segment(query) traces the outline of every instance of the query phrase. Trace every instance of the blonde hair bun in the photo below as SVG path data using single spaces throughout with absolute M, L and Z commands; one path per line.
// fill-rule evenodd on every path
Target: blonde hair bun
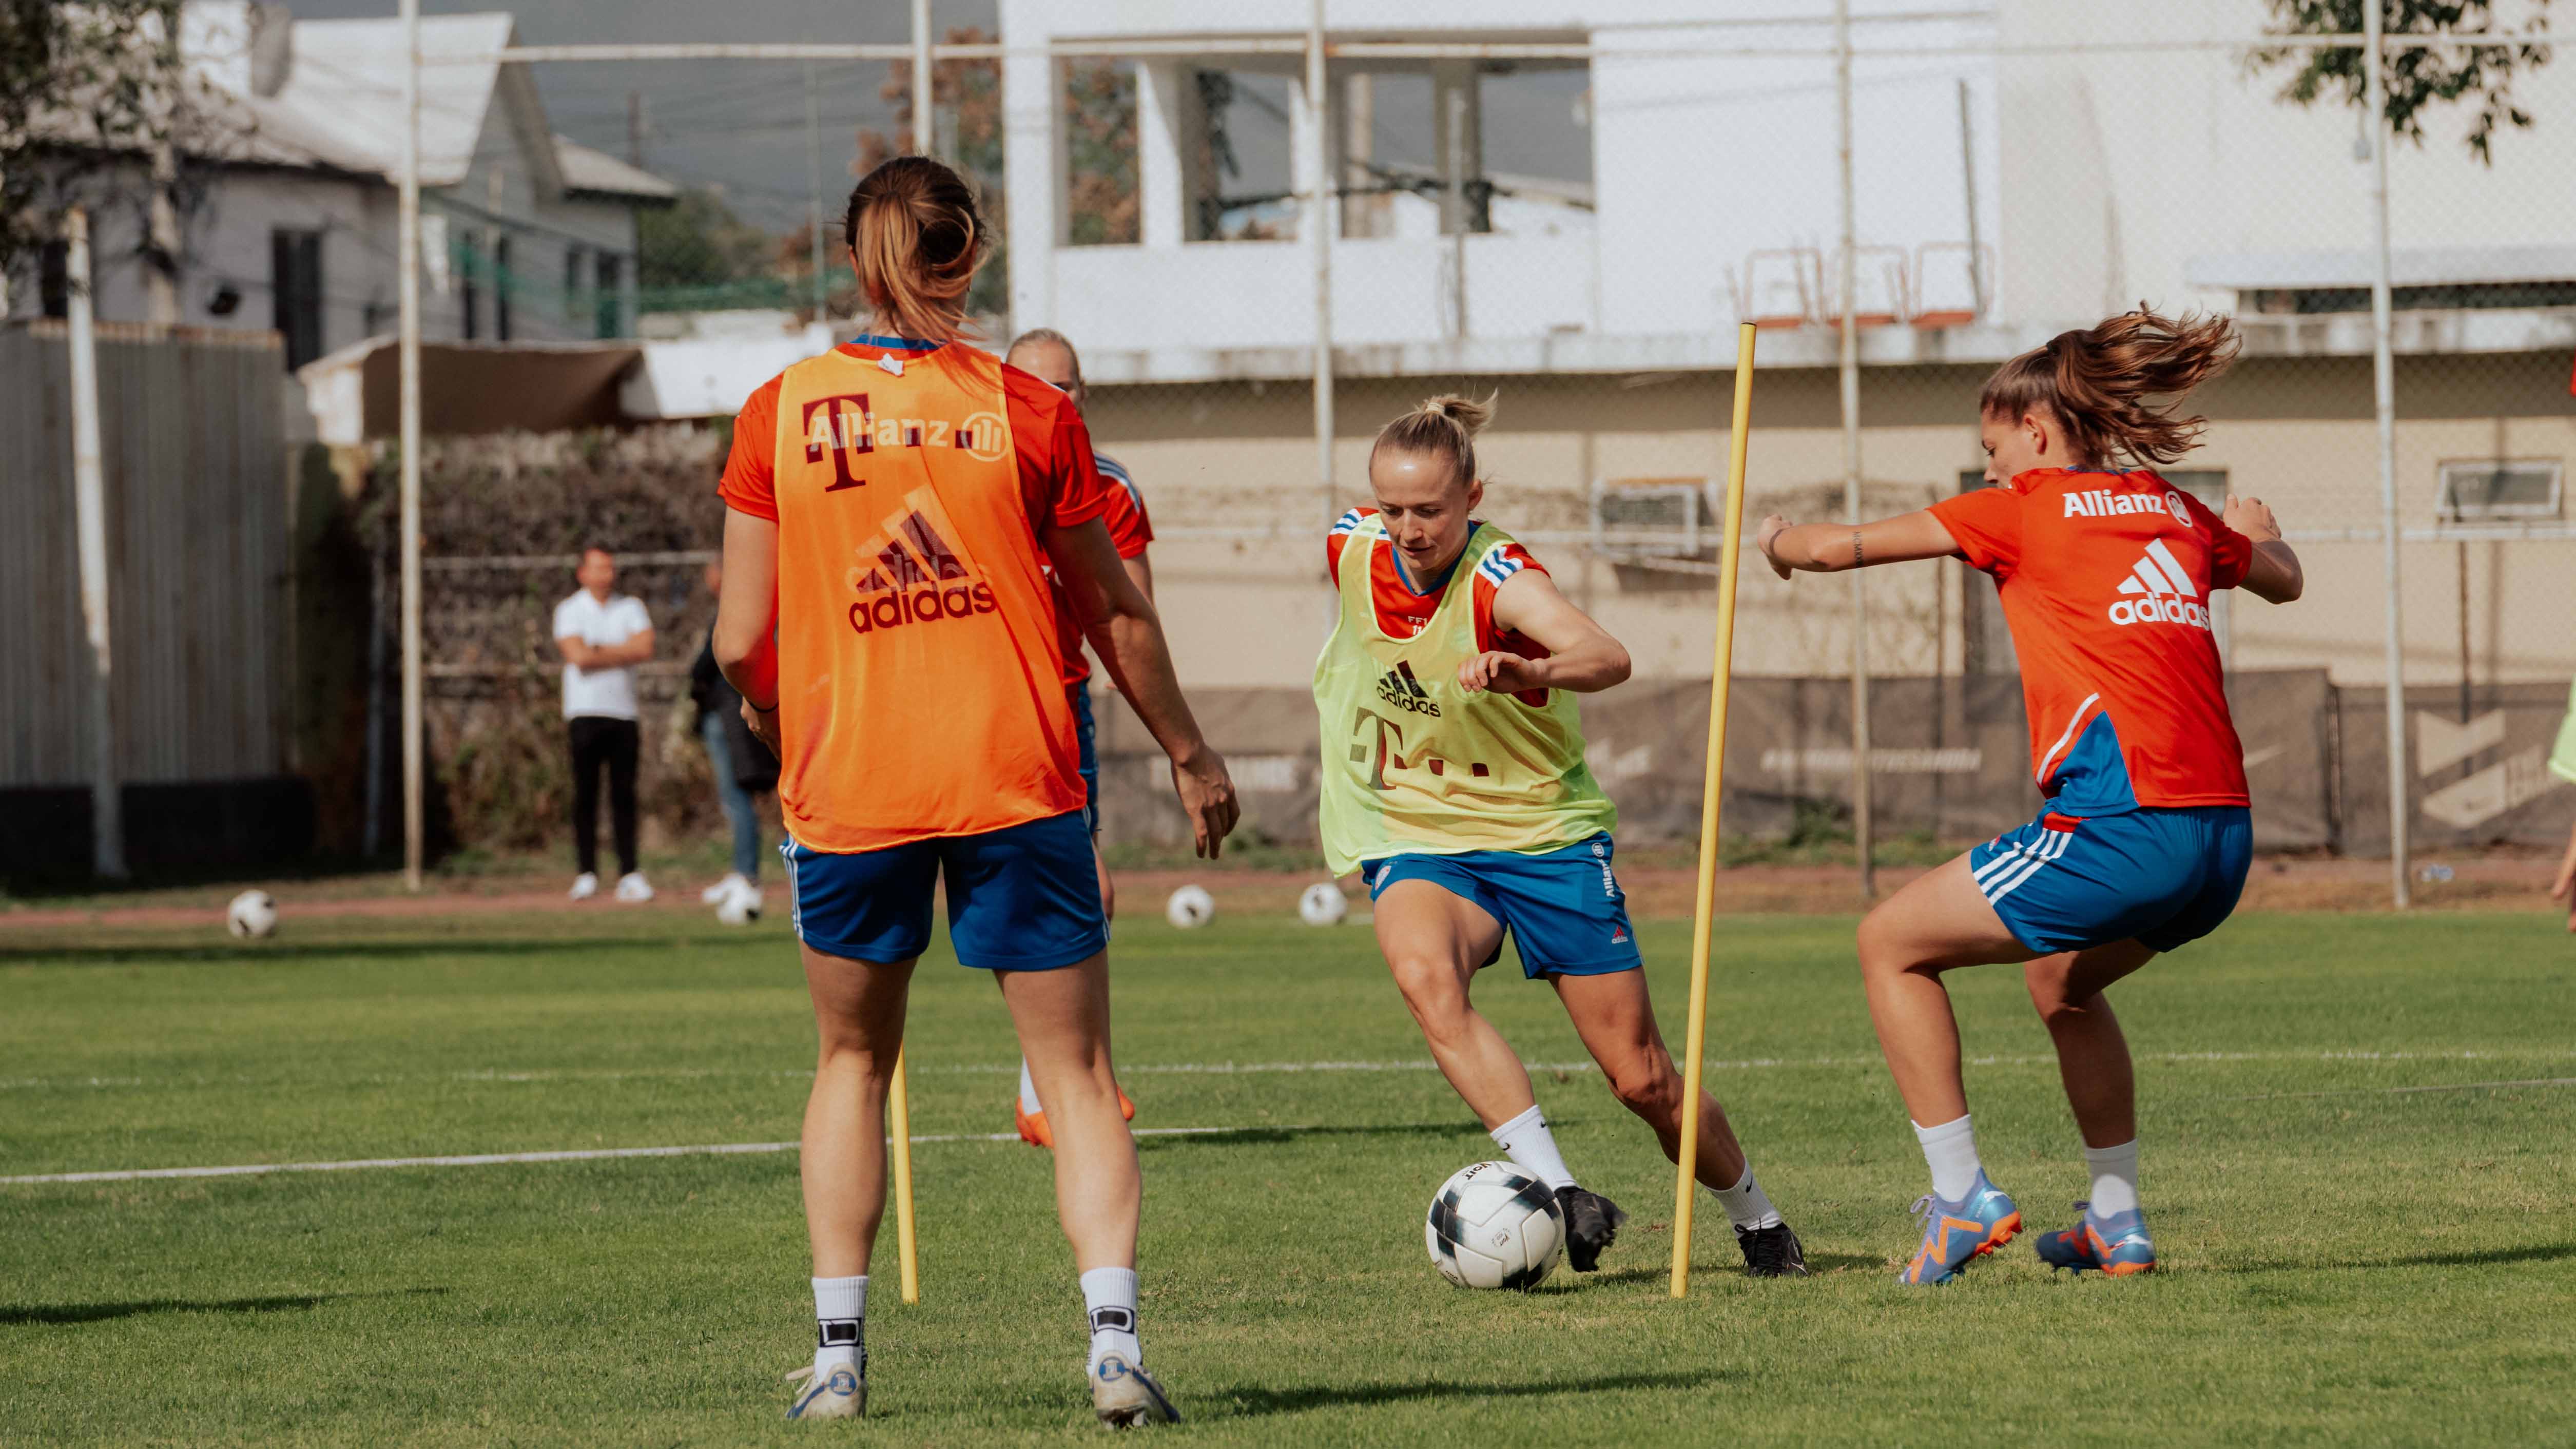
M 1372 460 L 1381 449 L 1448 457 L 1456 480 L 1464 484 L 1476 479 L 1475 437 L 1489 424 L 1495 414 L 1497 394 L 1480 401 L 1457 395 L 1439 395 L 1424 400 L 1412 410 L 1384 426 L 1372 447 Z

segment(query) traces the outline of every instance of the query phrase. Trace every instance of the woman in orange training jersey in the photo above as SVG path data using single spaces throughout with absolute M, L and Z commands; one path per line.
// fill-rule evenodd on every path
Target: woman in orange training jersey
M 1975 1143 L 1944 972 L 1977 964 L 2024 963 L 2027 991 L 2051 1034 L 2094 1184 L 2081 1222 L 2040 1237 L 2038 1255 L 2053 1267 L 2123 1276 L 2150 1271 L 2157 1260 L 2138 1199 L 2133 1062 L 2104 991 L 2151 960 L 2213 932 L 2234 909 L 2250 863 L 2249 795 L 2210 616 L 2216 591 L 2239 588 L 2277 604 L 2300 597 L 2304 574 L 2261 500 L 2232 497 L 2217 514 L 2152 471 L 2194 448 L 2204 420 L 2176 415 L 2182 397 L 2232 364 L 2239 340 L 2225 317 L 2171 319 L 2143 309 L 2060 335 L 1997 369 L 1978 404 L 1988 486 L 1864 527 L 1765 519 L 1756 542 L 1780 576 L 1954 556 L 1995 577 L 2023 679 L 2036 785 L 2047 801 L 2039 816 L 1914 880 L 1872 911 L 1858 930 L 1858 953 L 1874 1024 L 1932 1176 L 1932 1191 L 1917 1203 L 1925 1233 L 1900 1282 L 1941 1285 L 2021 1231 L 2019 1207 L 1986 1177 Z
M 1118 1426 L 1178 1417 L 1140 1361 L 1134 1264 L 1141 1186 L 1134 1144 L 1120 1113 L 1109 1053 L 1106 936 L 1046 564 L 1051 560 L 1117 683 L 1167 754 L 1202 854 L 1214 855 L 1237 817 L 1232 781 L 1179 694 L 1156 613 L 1127 576 L 1100 518 L 1107 502 L 1080 414 L 1062 393 L 959 342 L 965 297 L 988 240 L 968 187 L 939 162 L 908 156 L 881 165 L 854 189 L 843 225 L 849 256 L 873 313 L 868 335 L 785 370 L 742 408 L 720 490 L 729 508 L 715 654 L 762 738 L 778 752 L 791 900 L 821 1045 L 803 1125 L 801 1171 L 814 1265 L 819 1347 L 789 1417 L 857 1417 L 865 1408 L 864 1304 L 869 1256 L 884 1204 L 886 1099 L 915 961 L 929 943 L 934 883 L 944 877 L 952 943 L 961 964 L 994 971 L 1053 1129 L 1059 1212 L 1080 1273 L 1092 1337 L 1087 1373 L 1100 1419 Z

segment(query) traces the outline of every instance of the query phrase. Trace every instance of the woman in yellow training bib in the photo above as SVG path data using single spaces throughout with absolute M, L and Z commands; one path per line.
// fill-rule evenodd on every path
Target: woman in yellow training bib
M 1631 672 L 1625 649 L 1555 588 L 1547 573 L 1508 533 L 1471 517 L 1484 497 L 1472 443 L 1491 405 L 1438 396 L 1384 427 L 1373 448 L 1368 476 L 1377 506 L 1352 509 L 1332 527 L 1326 549 L 1339 597 L 1338 623 L 1313 676 L 1322 734 L 1320 825 L 1333 871 L 1361 871 L 1372 894 L 1379 945 L 1441 1071 L 1511 1159 L 1551 1190 L 1566 1220 L 1574 1270 L 1592 1272 L 1626 1215 L 1606 1197 L 1580 1187 L 1557 1149 L 1519 1056 L 1470 1002 L 1471 981 L 1514 938 L 1526 978 L 1549 981 L 1619 1100 L 1654 1130 L 1668 1159 L 1678 1160 L 1684 1084 L 1659 1033 L 1613 863 L 1614 807 L 1589 773 L 1574 695 L 1612 688 Z M 1761 1190 L 1719 1104 L 1703 1095 L 1697 1172 L 1726 1208 L 1752 1275 L 1804 1274 L 1801 1245 Z

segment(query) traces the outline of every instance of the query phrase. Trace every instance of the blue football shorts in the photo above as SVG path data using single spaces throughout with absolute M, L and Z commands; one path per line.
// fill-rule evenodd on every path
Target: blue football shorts
M 791 839 L 782 843 L 794 926 L 802 943 L 829 956 L 888 964 L 920 956 L 931 940 L 934 887 L 944 879 L 952 944 L 961 964 L 991 970 L 1051 970 L 1075 965 L 1106 949 L 1108 928 L 1094 865 L 1094 849 L 1080 810 L 982 834 L 928 839 L 870 852 L 837 854 L 814 851 Z
M 2118 814 L 2078 818 L 2047 811 L 2028 824 L 1971 849 L 1968 859 L 1976 882 L 2014 937 L 2027 948 L 2047 955 L 2135 939 L 2159 952 L 2171 951 L 2212 932 L 2233 912 L 2250 868 L 2250 813 L 2245 807 L 2143 808 Z
M 1569 846 L 1543 852 L 1479 851 L 1454 854 L 1405 853 L 1365 863 L 1361 871 L 1374 901 L 1396 882 L 1422 879 L 1472 903 L 1494 918 L 1517 948 L 1526 978 L 1612 973 L 1641 968 L 1642 961 L 1613 868 L 1614 842 L 1605 832 Z M 1501 954 L 1501 940 L 1483 965 L 1492 965 Z

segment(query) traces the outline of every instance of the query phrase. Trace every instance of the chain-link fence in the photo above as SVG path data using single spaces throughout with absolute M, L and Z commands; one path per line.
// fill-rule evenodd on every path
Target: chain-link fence
M 2461 41 L 2407 0 L 2391 6 L 2389 127 L 2361 107 L 2360 3 L 2000 7 L 1731 21 L 1689 4 L 1568 31 L 1486 27 L 1448 12 L 1330 14 L 1319 65 L 1301 4 L 1247 6 L 1225 39 L 1172 29 L 1156 6 L 1006 6 L 1001 32 L 947 28 L 933 56 L 931 149 L 974 179 L 1001 242 L 975 303 L 988 341 L 1050 325 L 1082 348 L 1095 438 L 1137 478 L 1154 517 L 1156 578 L 1186 682 L 1201 691 L 1273 689 L 1303 680 L 1327 621 L 1319 535 L 1335 512 L 1366 497 L 1367 446 L 1378 425 L 1430 392 L 1498 393 L 1487 506 L 1629 647 L 1647 681 L 1705 679 L 1735 324 L 1761 327 L 1749 518 L 1901 512 L 1980 484 L 1976 389 L 1999 361 L 2130 306 L 2232 313 L 2246 341 L 2236 370 L 2192 400 L 2212 426 L 2170 480 L 2213 504 L 2233 491 L 2271 502 L 2307 564 L 2308 596 L 2293 607 L 2215 600 L 2211 627 L 2244 680 L 2283 679 L 2280 742 L 2248 735 L 2249 767 L 2304 844 L 2385 851 L 2386 737 L 2374 718 L 2395 652 L 2410 688 L 2405 765 L 2417 830 L 2438 841 L 2537 840 L 2566 828 L 2569 800 L 2530 759 L 2546 695 L 2576 668 L 2565 617 L 2576 560 L 2561 493 L 2575 438 L 2576 78 L 2537 44 Z M 838 234 L 852 176 L 909 147 L 918 56 L 845 47 L 732 46 L 681 61 L 650 47 L 504 50 L 587 99 L 562 127 L 667 193 L 639 210 L 631 254 L 533 274 L 452 191 L 429 201 L 445 232 L 449 301 L 641 338 L 663 416 L 719 417 L 787 361 L 861 325 Z M 1888 833 L 1980 834 L 2027 809 L 2009 782 L 1959 798 L 1999 743 L 1975 712 L 2010 707 L 2015 660 L 1988 580 L 1947 564 L 1788 585 L 1748 576 L 1735 654 L 1744 675 L 1842 679 L 1858 654 L 1879 691 L 1867 757 Z M 1852 711 L 1793 691 L 1743 769 L 1741 821 L 1776 825 L 1849 808 Z M 2374 143 L 2389 130 L 2396 579 L 2389 577 L 2374 378 Z M 1599 738 L 1644 819 L 1697 792 L 1694 750 Z M 1314 758 L 1311 727 L 1268 723 L 1256 804 L 1295 837 Z M 2546 17 L 2508 0 L 2455 21 L 2525 36 Z M 1856 339 L 1856 412 L 1847 412 L 1838 357 L 1847 313 Z M 1317 382 L 1318 288 L 1328 289 L 1329 384 Z M 433 605 L 472 571 L 433 568 Z

